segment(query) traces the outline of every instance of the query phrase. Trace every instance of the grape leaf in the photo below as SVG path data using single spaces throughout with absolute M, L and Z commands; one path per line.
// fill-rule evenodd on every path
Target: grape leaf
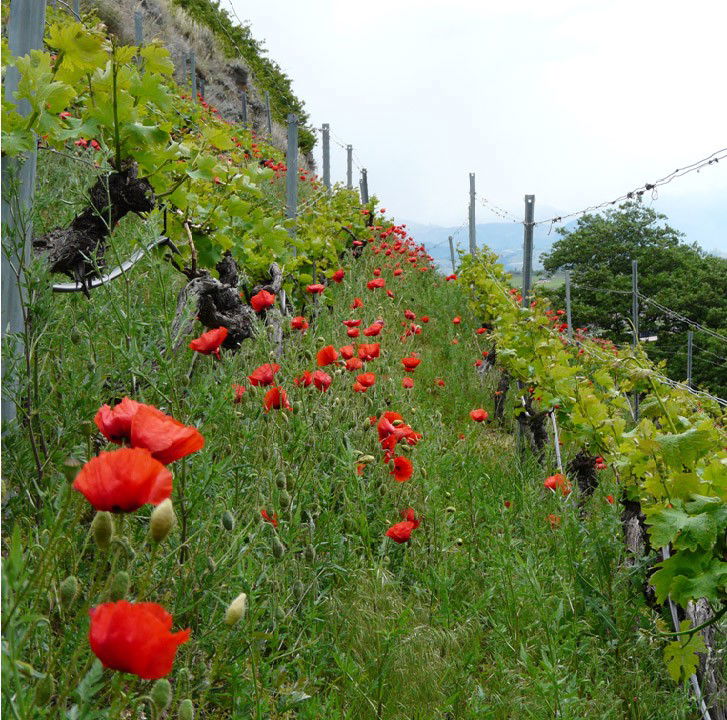
M 656 439 L 661 449 L 663 458 L 668 465 L 679 468 L 683 465 L 689 465 L 694 463 L 705 454 L 713 445 L 712 433 L 706 430 L 692 428 L 680 434 L 668 434 L 658 435 Z
M 696 670 L 699 660 L 697 653 L 706 651 L 706 647 L 700 634 L 696 633 L 687 642 L 684 636 L 678 638 L 664 648 L 664 658 L 670 675 L 675 682 L 686 681 Z M 690 621 L 686 619 L 680 622 L 680 631 L 690 630 Z

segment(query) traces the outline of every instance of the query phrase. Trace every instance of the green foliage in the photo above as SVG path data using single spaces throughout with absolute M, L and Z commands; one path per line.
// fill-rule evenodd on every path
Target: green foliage
M 705 253 L 698 246 L 685 244 L 680 233 L 666 224 L 667 218 L 650 207 L 637 202 L 628 202 L 601 215 L 584 215 L 573 230 L 559 228 L 560 237 L 549 252 L 542 256 L 544 268 L 550 272 L 570 270 L 573 284 L 572 307 L 574 325 L 601 332 L 615 343 L 629 343 L 632 337 L 630 297 L 626 294 L 631 288 L 631 260 L 638 260 L 639 288 L 641 293 L 693 321 L 727 335 L 727 259 Z M 665 362 L 666 374 L 677 379 L 686 379 L 687 324 L 647 302 L 640 302 L 640 332 L 642 336 L 657 335 L 659 340 L 646 346 L 646 351 L 654 363 Z M 727 397 L 727 378 L 724 365 L 725 347 L 721 341 L 705 333 L 694 331 L 693 375 L 695 382 L 721 397 Z M 564 307 L 564 288 L 547 292 L 557 307 Z
M 231 58 L 242 57 L 255 75 L 256 85 L 263 91 L 269 91 L 271 102 L 271 112 L 275 119 L 284 124 L 289 113 L 297 113 L 301 125 L 307 124 L 308 118 L 303 102 L 292 92 L 292 82 L 276 62 L 267 56 L 264 44 L 254 38 L 249 26 L 236 24 L 225 9 L 221 8 L 219 0 L 172 0 L 175 4 L 183 8 L 195 21 L 208 27 L 214 34 L 227 56 Z M 315 134 L 302 126 L 299 130 L 299 148 L 304 154 L 311 151 L 316 141 Z
M 649 523 L 652 542 L 659 546 L 670 544 L 677 552 L 660 563 L 651 580 L 661 603 L 670 595 L 680 606 L 704 597 L 718 607 L 727 601 L 727 564 L 724 560 L 727 519 L 727 437 L 724 430 L 725 410 L 715 403 L 701 403 L 685 391 L 662 385 L 653 376 L 653 367 L 638 348 L 621 349 L 580 334 L 577 344 L 565 342 L 559 316 L 539 297 L 529 309 L 522 308 L 520 299 L 492 254 L 485 251 L 478 255 L 465 257 L 457 280 L 470 290 L 472 307 L 493 324 L 499 362 L 514 378 L 530 387 L 540 409 L 556 409 L 563 441 L 606 458 L 618 471 L 626 496 L 639 501 Z M 644 416 L 634 425 L 625 394 L 634 390 L 643 393 Z
M 680 638 L 666 646 L 664 653 L 664 658 L 670 675 L 675 682 L 686 682 L 695 671 L 699 663 L 699 659 L 696 653 L 705 652 L 706 648 L 702 639 L 697 633 L 686 640 Z M 681 630 L 689 630 L 689 620 L 683 620 L 680 625 Z

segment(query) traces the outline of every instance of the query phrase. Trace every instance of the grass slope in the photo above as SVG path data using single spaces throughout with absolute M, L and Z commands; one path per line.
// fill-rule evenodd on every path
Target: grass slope
M 639 593 L 644 571 L 625 562 L 617 508 L 604 500 L 615 488 L 608 472 L 581 517 L 575 505 L 543 490 L 542 479 L 556 468 L 518 457 L 510 429 L 470 421 L 469 410 L 490 405 L 493 381 L 472 366 L 487 345 L 458 290 L 430 271 L 421 273 L 403 261 L 404 276 L 393 278 L 390 259 L 368 247 L 359 261 L 347 257 L 345 282 L 329 287 L 318 306 L 303 308 L 312 325 L 306 334 L 287 333 L 279 378 L 295 410 L 262 412 L 262 390 L 250 387 L 245 375 L 272 358 L 273 349 L 262 326 L 259 338 L 218 362 L 185 349 L 174 355 L 166 351 L 179 281 L 168 266 L 149 258 L 127 278 L 94 292 L 93 299 L 40 292 L 33 308 L 41 345 L 38 385 L 49 460 L 38 478 L 23 430 L 4 441 L 5 613 L 4 711 L 12 696 L 19 717 L 60 717 L 58 706 L 79 705 L 82 717 L 134 717 L 150 684 L 132 676 L 98 670 L 87 642 L 88 608 L 108 599 L 127 571 L 130 581 L 125 597 L 160 602 L 174 615 L 174 628 L 192 627 L 192 640 L 179 650 L 171 678 L 175 703 L 191 697 L 201 718 L 499 719 L 518 718 L 684 719 L 696 716 L 687 694 L 667 680 L 659 644 L 646 633 L 654 622 Z M 80 494 L 70 490 L 61 470 L 68 455 L 83 461 L 104 445 L 90 422 L 99 406 L 127 395 L 154 404 L 204 433 L 206 448 L 174 466 L 174 501 L 180 524 L 155 552 L 146 538 L 150 507 L 117 519 L 117 533 L 127 539 L 103 554 L 88 536 L 93 512 Z M 293 378 L 315 367 L 316 351 L 326 344 L 349 344 L 342 319 L 384 320 L 381 357 L 366 366 L 378 379 L 365 395 L 352 392 L 353 374 L 335 369 L 329 392 L 293 386 Z M 368 417 L 397 410 L 424 438 L 407 452 L 415 467 L 412 479 L 400 485 L 390 475 Z M 383 535 L 409 505 L 424 519 L 408 545 L 397 545 Z M 242 591 L 248 593 L 248 615 L 232 628 L 222 622 L 227 604 Z M 38 678 L 27 667 L 56 679 L 52 701 L 40 706 L 32 698 Z M 419 334 L 400 341 L 406 308 L 431 318 Z M 403 389 L 401 359 L 412 350 L 421 354 L 412 390 Z M 42 174 L 41 210 L 53 207 L 55 167 Z M 379 265 L 395 299 L 364 286 Z M 77 575 L 81 589 L 73 602 L 60 603 L 62 581 Z M 154 231 L 133 220 L 118 230 L 120 241 Z M 36 515 L 27 508 L 36 483 L 45 500 Z M 280 515 L 278 531 L 259 517 L 262 507 Z M 248 386 L 241 403 L 234 405 L 232 383 Z M 186 560 L 179 564 L 182 531 L 189 541 Z M 360 455 L 375 456 L 358 476 Z M 235 519 L 232 531 L 221 524 L 226 511 Z M 276 537 L 286 549 L 280 558 L 273 551 Z M 363 298 L 362 310 L 349 310 L 355 296 Z M 550 513 L 562 517 L 561 526 L 551 529 Z

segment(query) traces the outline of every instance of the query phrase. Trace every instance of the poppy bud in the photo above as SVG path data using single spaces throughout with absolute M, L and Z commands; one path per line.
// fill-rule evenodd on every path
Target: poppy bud
M 287 483 L 285 474 L 280 472 L 276 478 L 276 484 L 279 489 L 283 489 L 287 487 Z
M 165 539 L 175 524 L 176 518 L 171 499 L 167 498 L 155 508 L 151 515 L 150 522 L 150 533 L 154 542 L 159 543 Z
M 292 500 L 290 495 L 286 489 L 282 489 L 279 494 L 279 500 L 281 507 L 286 509 L 290 507 Z
M 299 602 L 305 593 L 305 588 L 303 582 L 299 580 L 294 583 L 293 588 L 293 595 Z
M 60 586 L 60 595 L 61 605 L 65 610 L 73 603 L 77 596 L 79 588 L 78 581 L 75 576 L 71 575 L 64 579 Z
M 313 545 L 309 544 L 305 547 L 304 554 L 305 560 L 310 563 L 314 562 L 316 558 L 316 551 Z
M 230 604 L 225 612 L 224 621 L 229 626 L 233 625 L 239 621 L 245 614 L 247 606 L 247 595 L 243 592 L 238 595 Z
M 452 513 L 456 512 L 456 508 L 453 506 L 448 506 L 445 510 L 446 513 Z
M 110 512 L 104 511 L 98 511 L 91 524 L 91 530 L 95 541 L 99 548 L 104 550 L 108 549 L 114 532 L 114 525 L 113 518 Z
M 130 585 L 130 579 L 128 573 L 125 571 L 119 571 L 114 578 L 109 591 L 110 600 L 117 601 L 125 598 L 128 593 Z
M 39 707 L 47 705 L 53 694 L 55 687 L 54 677 L 48 673 L 41 678 L 36 686 L 34 696 L 34 704 Z
M 275 558 L 278 559 L 282 558 L 285 552 L 285 547 L 276 535 L 272 540 L 272 552 Z
M 80 342 L 82 338 L 81 334 L 76 327 L 72 327 L 70 334 L 70 339 L 73 344 L 76 345 Z
M 374 456 L 370 455 L 364 455 L 360 457 L 359 456 L 358 461 L 362 463 L 369 463 L 374 461 L 375 460 Z
M 111 543 L 119 546 L 123 548 L 129 558 L 132 559 L 134 558 L 136 554 L 132 547 L 128 538 L 124 536 L 115 536 L 111 538 Z
M 278 606 L 277 606 L 275 610 L 275 615 L 277 620 L 280 622 L 284 621 L 286 616 L 284 611 L 282 607 Z
M 192 701 L 189 699 L 183 699 L 180 703 L 177 714 L 178 720 L 194 720 L 194 707 Z
M 223 513 L 222 518 L 222 524 L 225 530 L 230 531 L 234 530 L 234 518 L 231 512 L 228 510 Z
M 461 538 L 457 538 L 456 543 L 458 546 L 462 546 L 464 543 L 463 539 Z
M 172 696 L 172 691 L 170 682 L 165 678 L 161 678 L 155 681 L 151 689 L 150 696 L 156 708 L 160 711 L 165 710 L 171 702 Z
M 63 464 L 62 471 L 66 479 L 70 484 L 73 480 L 80 470 L 83 464 L 77 459 L 72 457 L 69 457 L 64 460 Z

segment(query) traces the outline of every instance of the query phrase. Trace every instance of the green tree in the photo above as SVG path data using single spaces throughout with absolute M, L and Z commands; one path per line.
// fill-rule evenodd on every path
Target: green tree
M 681 381 L 686 379 L 687 334 L 689 324 L 679 319 L 680 315 L 727 337 L 727 259 L 706 253 L 695 244 L 684 243 L 682 233 L 668 225 L 666 216 L 639 202 L 628 202 L 601 215 L 584 215 L 573 230 L 559 228 L 560 237 L 541 259 L 547 272 L 571 270 L 573 324 L 609 338 L 618 344 L 629 343 L 633 336 L 631 320 L 631 284 L 632 260 L 638 260 L 639 290 L 647 299 L 640 300 L 640 333 L 642 337 L 657 335 L 658 341 L 646 344 L 649 355 L 654 361 L 666 361 L 666 375 Z M 727 399 L 727 343 L 694 327 L 693 383 Z M 564 286 L 551 292 L 551 299 L 560 307 L 564 306 Z M 665 311 L 659 305 L 672 310 L 676 315 Z

